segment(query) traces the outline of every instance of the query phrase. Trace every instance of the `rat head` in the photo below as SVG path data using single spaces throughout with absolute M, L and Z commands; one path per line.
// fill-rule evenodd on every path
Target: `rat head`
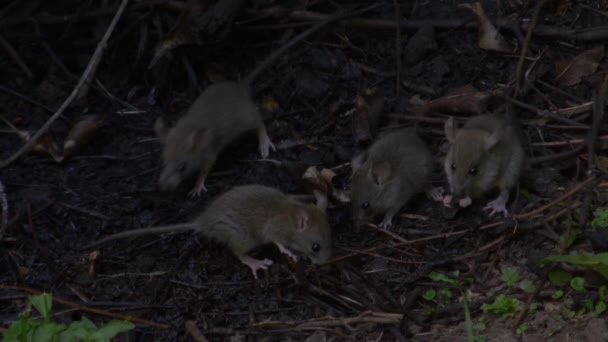
M 366 152 L 352 159 L 351 164 L 353 171 L 351 193 L 352 213 L 355 224 L 361 224 L 371 220 L 378 214 L 382 214 L 397 201 L 397 190 L 395 184 L 391 184 L 394 171 L 389 162 L 385 160 L 377 161 L 368 160 L 368 153 Z
M 317 200 L 317 205 L 307 204 L 298 205 L 291 214 L 295 223 L 296 233 L 295 237 L 286 243 L 287 248 L 299 254 L 307 256 L 313 264 L 323 264 L 329 260 L 331 256 L 331 230 L 326 215 L 327 199 L 325 195 L 318 191 L 315 191 L 315 196 Z
M 183 122 L 181 120 L 174 128 L 168 128 L 160 117 L 156 122 L 155 127 L 156 132 L 162 144 L 162 155 L 163 169 L 159 180 L 160 186 L 163 191 L 169 191 L 174 190 L 187 178 L 204 168 L 210 168 L 214 160 L 205 160 L 208 159 L 213 159 L 213 154 L 210 150 L 210 145 L 212 138 L 210 130 L 206 128 L 186 127 L 188 125 L 179 125 Z
M 491 158 L 499 142 L 502 135 L 502 130 L 498 130 L 491 132 L 475 128 L 466 128 L 458 130 L 454 123 L 453 116 L 446 121 L 444 128 L 446 136 L 451 145 L 444 163 L 444 167 L 452 193 L 456 198 L 466 196 L 473 198 L 479 197 L 485 192 L 494 186 L 499 173 L 499 164 Z

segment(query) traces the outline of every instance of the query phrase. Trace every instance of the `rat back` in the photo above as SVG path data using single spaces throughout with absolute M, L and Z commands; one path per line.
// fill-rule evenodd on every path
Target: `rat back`
M 505 119 L 495 115 L 481 115 L 469 119 L 461 129 L 455 131 L 451 145 L 445 161 L 445 170 L 453 194 L 458 197 L 464 195 L 475 198 L 496 187 L 507 189 L 513 186 L 517 181 L 523 165 L 524 153 L 520 127 L 515 123 L 507 123 Z
M 380 136 L 370 147 L 367 151 L 353 160 L 352 202 L 354 219 L 359 223 L 363 220 L 371 219 L 375 215 L 389 212 L 388 221 L 413 195 L 422 191 L 429 185 L 432 168 L 432 155 L 425 143 L 418 137 L 413 129 L 402 129 L 388 132 Z
M 164 142 L 162 154 L 163 164 L 160 180 L 161 187 L 165 190 L 173 190 L 186 178 L 198 172 L 205 175 L 209 172 L 219 154 L 224 147 L 243 133 L 257 128 L 263 124 L 257 108 L 252 99 L 248 85 L 235 82 L 228 81 L 214 84 L 210 86 L 200 95 L 174 127 L 158 134 Z M 156 130 L 162 132 L 162 128 Z

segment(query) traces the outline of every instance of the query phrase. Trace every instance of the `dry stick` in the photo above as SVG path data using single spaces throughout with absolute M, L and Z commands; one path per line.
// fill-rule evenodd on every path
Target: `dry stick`
M 398 24 L 396 26 L 396 65 L 397 71 L 395 89 L 397 98 L 400 94 L 401 82 L 401 26 Z M 399 4 L 398 0 L 394 0 L 395 13 L 396 19 L 396 24 L 401 22 L 401 13 Z
M 48 129 L 55 120 L 59 118 L 80 92 L 80 90 L 84 85 L 85 82 L 97 67 L 100 62 L 108 41 L 129 0 L 122 0 L 122 2 L 111 22 L 102 39 L 99 43 L 84 72 L 72 92 L 59 108 L 31 138 L 31 139 L 22 146 L 19 150 L 6 160 L 0 161 L 0 169 L 6 167 L 16 160 L 22 155 L 27 152 Z
M 30 80 L 34 78 L 34 75 L 30 68 L 27 66 L 23 60 L 9 42 L 1 35 L 0 36 L 0 44 L 6 51 L 9 55 L 22 70 Z
M 0 180 L 0 205 L 2 208 L 1 218 L 0 223 L 0 240 L 2 240 L 2 236 L 3 237 L 8 225 L 8 203 L 6 198 L 5 189 L 3 184 Z
M 131 316 L 115 313 L 110 312 L 105 310 L 93 308 L 81 305 L 75 302 L 70 301 L 59 298 L 60 297 L 53 296 L 52 299 L 53 301 L 61 304 L 66 306 L 76 308 L 81 311 L 88 312 L 112 318 L 130 321 L 139 323 L 159 328 L 165 329 L 169 327 L 169 325 L 155 322 Z M 10 285 L 0 284 L 0 289 L 7 289 L 27 292 L 31 294 L 38 295 L 42 294 L 43 292 L 32 288 L 26 287 L 16 286 Z
M 540 1 L 535 9 L 532 19 L 527 29 L 526 36 L 522 48 L 519 60 L 517 65 L 516 72 L 515 84 L 514 86 L 513 97 L 516 98 L 519 96 L 520 88 L 521 77 L 523 66 L 525 59 L 534 28 L 535 27 L 541 10 L 547 1 L 547 0 Z

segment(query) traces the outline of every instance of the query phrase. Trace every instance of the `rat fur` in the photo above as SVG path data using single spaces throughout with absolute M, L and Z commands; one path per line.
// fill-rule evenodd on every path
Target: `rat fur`
M 487 114 L 473 117 L 467 120 L 461 129 L 457 129 L 452 116 L 445 123 L 444 128 L 446 137 L 451 144 L 444 163 L 444 167 L 453 197 L 474 199 L 497 187 L 500 191 L 499 196 L 488 204 L 483 210 L 490 210 L 490 216 L 500 212 L 509 215 L 506 207 L 511 189 L 518 181 L 524 162 L 524 149 L 520 129 L 516 121 L 512 120 L 508 121 L 496 115 Z
M 389 131 L 383 134 L 364 152 L 351 160 L 351 166 L 353 170 L 352 191 L 352 201 L 353 219 L 357 225 L 371 219 L 378 214 L 385 214 L 381 226 L 386 228 L 392 224 L 392 219 L 403 206 L 416 194 L 425 190 L 429 189 L 433 162 L 431 153 L 427 146 L 417 135 L 413 129 L 401 129 Z
M 255 279 L 259 269 L 267 269 L 273 262 L 268 259 L 259 260 L 246 255 L 253 249 L 266 244 L 275 244 L 281 252 L 296 260 L 298 255 L 306 256 L 315 264 L 322 264 L 328 261 L 331 256 L 331 232 L 325 212 L 327 201 L 326 197 L 318 192 L 314 193 L 317 200 L 316 205 L 302 203 L 276 189 L 259 185 L 237 186 L 215 199 L 204 212 L 191 223 L 179 224 L 168 226 L 146 228 L 128 231 L 108 236 L 85 247 L 88 249 L 110 241 L 136 236 L 174 232 L 195 231 L 207 238 L 223 243 L 246 265 L 250 267 Z

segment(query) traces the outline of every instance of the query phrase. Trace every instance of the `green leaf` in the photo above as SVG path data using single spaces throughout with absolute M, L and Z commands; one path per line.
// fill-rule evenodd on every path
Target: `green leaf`
M 40 295 L 29 296 L 29 301 L 43 317 L 45 321 L 50 320 L 50 313 L 52 306 L 52 295 L 44 293 Z
M 515 298 L 511 298 L 501 294 L 495 300 L 491 305 L 486 303 L 482 304 L 481 308 L 484 313 L 490 313 L 505 316 L 511 316 L 517 311 L 521 310 L 521 302 Z
M 432 280 L 438 282 L 444 282 L 448 283 L 452 285 L 456 285 L 456 284 L 455 280 L 452 279 L 446 275 L 436 272 L 432 272 L 428 274 L 428 277 Z
M 530 294 L 534 292 L 535 291 L 535 287 L 532 281 L 528 279 L 523 279 L 519 284 L 519 288 L 520 288 L 526 293 Z
M 44 323 L 38 327 L 33 331 L 32 337 L 32 341 L 43 341 L 54 342 L 59 341 L 59 334 L 67 327 L 63 324 L 59 324 L 51 321 Z
M 519 275 L 518 273 L 515 269 L 511 268 L 506 270 L 502 273 L 501 278 L 507 285 L 509 287 L 513 287 L 513 286 L 519 279 Z
M 595 218 L 592 220 L 591 224 L 593 228 L 604 228 L 608 227 L 608 208 L 599 207 L 595 209 L 594 213 L 593 213 Z
M 600 300 L 605 301 L 607 300 L 607 294 L 608 286 L 604 285 L 599 288 L 598 293 Z
M 565 233 L 560 236 L 560 245 L 565 247 L 566 249 L 572 246 L 572 245 L 575 241 L 578 235 L 576 230 L 572 230 L 569 234 Z
M 585 291 L 584 284 L 584 278 L 578 277 L 574 277 L 570 282 L 570 286 L 576 291 L 580 292 Z
M 473 326 L 467 301 L 466 297 L 463 293 L 463 302 L 465 317 L 465 325 L 467 338 L 467 342 L 475 342 L 475 336 L 473 332 Z
M 570 255 L 558 255 L 550 256 L 546 258 L 541 261 L 541 266 L 549 262 L 565 262 L 574 264 L 578 265 L 587 266 L 600 274 L 608 280 L 608 252 L 604 252 L 606 253 L 602 253 L 579 255 L 574 254 Z
M 93 337 L 94 341 L 108 341 L 117 335 L 121 333 L 127 332 L 135 327 L 135 326 L 132 322 L 116 320 L 112 320 L 104 325 L 95 332 L 92 337 Z
M 453 294 L 451 290 L 446 288 L 440 288 L 438 292 L 438 298 L 443 302 L 450 302 L 453 297 Z
M 4 341 L 26 341 L 28 335 L 34 330 L 34 325 L 30 324 L 29 318 L 25 316 L 21 316 L 18 320 L 12 323 L 8 329 L 4 334 Z
M 558 290 L 554 292 L 551 296 L 552 299 L 556 300 L 560 299 L 563 295 L 564 294 L 562 290 Z
M 523 324 L 517 328 L 516 331 L 517 334 L 520 335 L 524 334 L 527 330 L 528 328 L 526 324 Z
M 487 328 L 486 324 L 482 322 L 477 322 L 473 327 L 474 330 L 479 333 L 485 331 Z
M 598 316 L 605 312 L 607 308 L 607 306 L 605 302 L 601 301 L 596 304 L 594 311 L 595 315 Z
M 549 280 L 554 286 L 561 287 L 568 284 L 572 278 L 571 274 L 563 270 L 557 270 L 553 271 L 549 271 L 548 276 Z
M 436 295 L 436 293 L 434 289 L 429 289 L 423 293 L 423 297 L 425 300 L 429 300 L 429 301 L 434 299 Z

